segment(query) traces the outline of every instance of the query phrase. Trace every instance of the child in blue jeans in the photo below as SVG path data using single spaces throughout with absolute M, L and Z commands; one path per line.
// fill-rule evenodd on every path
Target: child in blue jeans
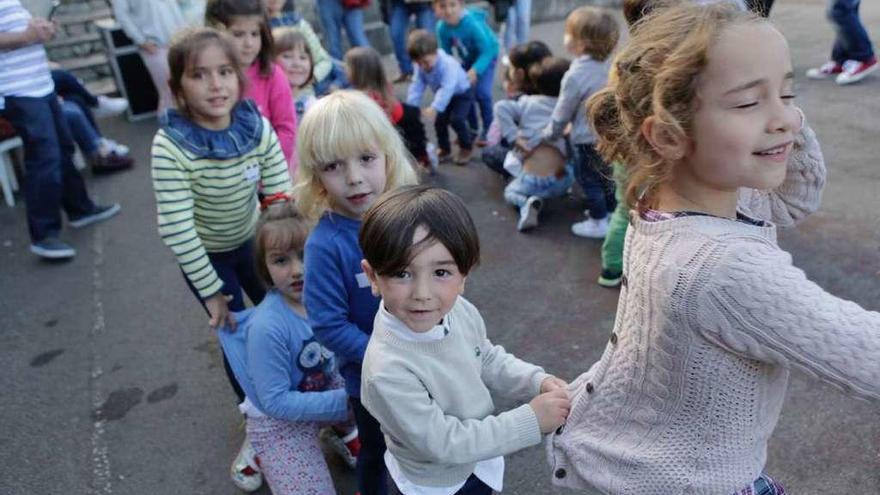
M 419 107 L 426 87 L 430 88 L 434 93 L 432 104 L 421 112 L 429 119 L 434 119 L 439 151 L 437 157 L 441 160 L 448 159 L 451 155 L 448 127 L 452 126 L 458 137 L 459 153 L 454 160 L 457 165 L 464 165 L 470 160 L 472 153 L 472 135 L 466 123 L 468 113 L 473 106 L 474 92 L 470 86 L 467 74 L 456 60 L 442 50 L 438 50 L 437 39 L 430 33 L 423 30 L 415 30 L 409 36 L 407 46 L 410 56 L 416 63 L 415 77 L 408 91 L 406 104 Z
M 562 136 L 567 124 L 572 124 L 569 139 L 573 149 L 575 172 L 584 194 L 589 212 L 589 219 L 574 224 L 571 228 L 575 235 L 590 238 L 605 238 L 609 223 L 609 212 L 616 207 L 611 169 L 602 159 L 593 147 L 596 138 L 587 120 L 584 104 L 589 96 L 606 86 L 610 66 L 606 61 L 616 46 L 619 35 L 616 21 L 609 12 L 595 7 L 586 6 L 574 10 L 566 19 L 564 41 L 566 49 L 576 57 L 562 82 L 562 89 L 552 119 L 543 133 L 545 139 L 552 140 Z
M 461 59 L 461 63 L 474 90 L 482 121 L 482 129 L 477 142 L 478 146 L 484 146 L 486 142 L 486 134 L 493 119 L 492 108 L 492 90 L 494 75 L 499 49 L 497 40 L 486 20 L 486 13 L 477 9 L 465 9 L 464 0 L 434 0 L 433 5 L 439 19 L 436 30 L 440 48 L 446 53 L 455 54 Z M 469 114 L 468 123 L 474 130 L 478 129 L 477 112 L 475 107 Z
M 495 112 L 503 140 L 514 145 L 505 157 L 504 168 L 515 177 L 506 187 L 504 193 L 507 202 L 519 208 L 520 216 L 517 229 L 522 232 L 536 227 L 543 200 L 565 195 L 573 183 L 574 173 L 572 166 L 566 166 L 566 147 L 563 138 L 558 138 L 552 143 L 541 143 L 542 132 L 549 121 L 556 105 L 562 79 L 569 66 L 569 61 L 556 57 L 548 57 L 540 62 L 532 65 L 529 70 L 529 78 L 533 81 L 537 93 L 523 96 L 516 100 L 504 100 L 496 104 Z

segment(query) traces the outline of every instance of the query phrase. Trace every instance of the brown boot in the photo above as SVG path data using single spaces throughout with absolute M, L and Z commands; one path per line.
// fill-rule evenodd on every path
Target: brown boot
M 463 149 L 465 148 L 460 148 L 457 156 L 455 157 L 454 162 L 456 165 L 463 166 L 467 165 L 472 157 L 473 153 L 473 148 Z

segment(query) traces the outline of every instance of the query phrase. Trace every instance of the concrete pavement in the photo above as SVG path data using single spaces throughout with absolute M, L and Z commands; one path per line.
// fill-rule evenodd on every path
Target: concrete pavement
M 129 145 L 140 163 L 134 170 L 114 176 L 88 179 L 90 190 L 103 201 L 121 201 L 121 216 L 94 228 L 64 231 L 80 254 L 69 263 L 44 263 L 29 255 L 23 205 L 0 209 L 0 350 L 2 403 L 0 417 L 0 494 L 238 494 L 226 472 L 244 431 L 221 366 L 216 340 L 208 331 L 205 318 L 185 286 L 170 251 L 161 244 L 155 229 L 155 210 L 149 178 L 148 155 L 155 122 L 104 121 L 105 134 Z M 502 202 L 502 181 L 475 161 L 468 168 L 444 167 L 433 181 L 460 194 L 467 201 L 480 231 L 485 258 L 470 278 L 466 296 L 481 309 L 493 341 L 565 378 L 573 378 L 600 357 L 612 326 L 617 294 L 594 284 L 599 268 L 599 243 L 573 237 L 567 227 L 581 217 L 579 201 L 572 199 L 549 203 L 541 228 L 527 235 L 515 233 L 515 212 Z M 880 161 L 880 75 L 848 88 L 802 78 L 803 71 L 826 60 L 833 34 L 821 0 L 778 1 L 771 15 L 790 41 L 797 80 L 798 100 L 822 142 L 830 174 L 821 210 L 795 229 L 782 232 L 781 243 L 807 275 L 831 293 L 880 311 Z M 770 444 L 767 471 L 795 494 L 880 493 L 880 406 L 850 398 L 820 382 L 795 374 L 778 428 Z M 569 493 L 550 486 L 550 473 L 540 447 L 509 455 L 505 493 L 524 495 Z M 532 37 L 545 40 L 561 54 L 561 22 L 533 26 Z M 880 4 L 864 2 L 861 11 L 869 32 L 880 42 Z M 353 494 L 352 475 L 331 458 L 339 494 Z

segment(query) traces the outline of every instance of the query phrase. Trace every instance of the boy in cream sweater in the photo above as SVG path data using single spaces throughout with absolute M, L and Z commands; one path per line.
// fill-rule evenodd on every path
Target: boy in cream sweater
M 460 198 L 444 190 L 427 186 L 411 186 L 386 193 L 365 215 L 359 240 L 366 259 L 361 263 L 375 293 L 383 297 L 363 363 L 361 387 L 362 403 L 381 424 L 387 446 L 385 461 L 391 476 L 402 494 L 487 495 L 502 489 L 504 465 L 503 455 L 540 443 L 541 437 L 562 425 L 570 408 L 564 381 L 544 372 L 541 368 L 520 360 L 488 340 L 485 325 L 477 309 L 461 296 L 468 272 L 479 260 L 479 243 L 473 222 Z M 492 392 L 531 402 L 495 415 Z

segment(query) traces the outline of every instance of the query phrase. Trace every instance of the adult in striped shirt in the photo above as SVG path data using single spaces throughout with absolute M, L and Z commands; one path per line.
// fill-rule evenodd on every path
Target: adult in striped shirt
M 60 210 L 64 210 L 71 226 L 78 228 L 114 216 L 120 209 L 119 205 L 98 206 L 90 199 L 83 179 L 73 164 L 74 145 L 55 92 L 45 49 L 42 44 L 54 37 L 55 27 L 51 22 L 41 18 L 33 18 L 18 0 L 0 0 L 0 108 L 4 117 L 9 120 L 24 143 L 25 157 L 25 178 L 23 190 L 31 242 L 30 250 L 39 256 L 52 259 L 72 258 L 76 253 L 74 248 L 59 239 L 62 224 Z

